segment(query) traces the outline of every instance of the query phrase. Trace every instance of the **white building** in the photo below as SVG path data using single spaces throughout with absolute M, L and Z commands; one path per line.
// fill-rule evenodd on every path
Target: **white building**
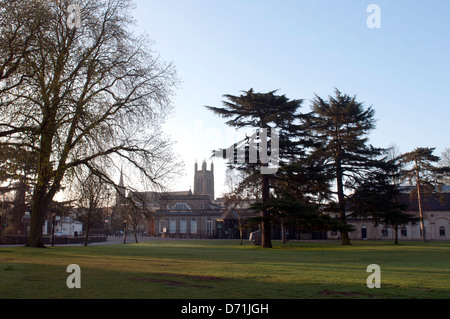
M 72 219 L 71 217 L 65 216 L 66 217 L 61 217 L 58 221 L 57 219 L 57 224 L 55 228 L 55 232 L 60 231 L 65 232 L 69 236 L 81 235 L 83 230 L 83 224 L 80 222 Z
M 422 207 L 426 240 L 450 240 L 450 186 L 445 186 L 441 193 L 435 196 L 422 196 Z M 353 225 L 356 230 L 349 233 L 350 239 L 357 240 L 365 239 L 372 240 L 394 240 L 394 229 L 386 227 L 382 225 L 375 226 L 373 221 L 369 218 L 352 218 L 348 217 L 347 223 Z M 398 240 L 422 240 L 420 223 L 413 225 L 404 225 L 399 227 L 398 236 Z M 409 202 L 409 208 L 408 212 L 419 218 L 418 202 L 416 198 L 409 198 L 409 188 L 405 189 L 404 199 Z M 328 239 L 340 239 L 340 232 L 330 232 L 326 235 Z

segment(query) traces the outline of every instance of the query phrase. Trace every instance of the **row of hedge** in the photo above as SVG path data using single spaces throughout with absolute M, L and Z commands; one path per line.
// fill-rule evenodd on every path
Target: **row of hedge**
M 2 236 L 0 239 L 0 245 L 25 245 L 29 237 L 21 236 Z M 83 237 L 55 237 L 54 240 L 55 245 L 79 244 L 84 243 L 86 239 Z M 106 241 L 106 236 L 91 236 L 89 239 L 89 243 L 102 242 Z M 48 236 L 44 236 L 42 239 L 44 245 L 51 245 L 52 238 Z

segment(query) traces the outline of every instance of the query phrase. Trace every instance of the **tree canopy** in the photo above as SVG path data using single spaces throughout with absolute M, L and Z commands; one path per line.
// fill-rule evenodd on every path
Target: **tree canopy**
M 115 185 L 112 175 L 104 167 L 117 167 L 117 161 L 128 162 L 154 185 L 159 185 L 174 167 L 170 151 L 171 142 L 162 134 L 161 122 L 172 108 L 170 99 L 178 81 L 173 64 L 164 62 L 151 48 L 149 38 L 135 35 L 129 30 L 133 22 L 129 13 L 133 3 L 128 0 L 94 1 L 86 0 L 78 1 L 79 11 L 78 24 L 67 23 L 71 15 L 68 1 L 42 1 L 34 0 L 24 7 L 1 7 L 7 15 L 29 17 L 29 21 L 36 21 L 30 48 L 17 51 L 20 73 L 11 74 L 2 84 L 3 89 L 0 122 L 1 145 L 35 152 L 37 161 L 33 199 L 31 232 L 27 246 L 41 246 L 42 225 L 45 211 L 71 171 L 79 167 L 84 167 L 106 182 Z M 0 38 L 8 35 L 8 26 L 0 28 Z M 27 11 L 30 5 L 35 11 Z M 23 50 L 27 53 L 20 59 Z M 37 15 L 46 17 L 40 20 Z
M 335 89 L 335 96 L 331 96 L 326 100 L 316 95 L 312 103 L 312 111 L 305 119 L 305 123 L 310 132 L 310 137 L 315 143 L 311 156 L 315 162 L 321 163 L 324 173 L 335 181 L 336 191 L 329 190 L 337 196 L 337 208 L 341 223 L 346 225 L 346 195 L 345 190 L 353 190 L 356 186 L 377 163 L 377 157 L 382 154 L 382 149 L 376 148 L 368 144 L 368 135 L 375 127 L 374 111 L 372 107 L 365 108 L 363 103 L 356 100 L 356 96 L 350 96 Z M 341 240 L 343 245 L 350 245 L 350 239 L 347 231 L 341 230 Z

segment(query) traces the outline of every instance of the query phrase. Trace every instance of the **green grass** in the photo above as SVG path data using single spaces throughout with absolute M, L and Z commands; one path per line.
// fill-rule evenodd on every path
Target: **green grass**
M 0 299 L 20 298 L 71 299 L 107 298 L 112 299 L 200 299 L 236 299 L 367 298 L 450 298 L 450 242 L 402 242 L 398 247 L 389 242 L 353 242 L 353 246 L 342 246 L 331 243 L 292 242 L 286 245 L 274 241 L 274 249 L 264 249 L 246 244 L 240 247 L 237 241 L 198 241 L 152 241 L 138 244 L 80 247 L 59 247 L 43 249 L 20 247 L 0 248 Z M 378 264 L 381 268 L 381 289 L 368 289 L 365 282 L 370 274 L 366 272 L 368 264 Z M 68 274 L 66 270 L 71 263 L 81 266 L 81 289 L 68 289 L 66 285 Z

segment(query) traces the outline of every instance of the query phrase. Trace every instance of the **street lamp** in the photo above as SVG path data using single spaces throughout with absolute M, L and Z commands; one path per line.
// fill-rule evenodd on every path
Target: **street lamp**
M 24 235 L 26 238 L 27 234 L 27 231 L 28 225 L 30 222 L 31 215 L 31 211 L 29 210 L 27 210 L 22 218 L 22 220 L 24 231 Z
M 0 236 L 2 236 L 3 230 L 3 218 L 4 208 L 5 194 L 3 194 L 3 199 L 1 207 L 0 216 Z M 5 220 L 6 222 L 6 217 Z
M 54 239 L 55 235 L 54 237 L 55 229 L 56 217 L 56 213 L 52 213 L 52 235 L 51 246 L 54 247 Z
M 127 221 L 125 218 L 124 223 L 124 232 L 123 230 L 124 234 L 124 244 L 126 244 L 126 233 L 127 225 Z
M 3 227 L 3 208 L 0 212 L 0 237 L 2 237 Z
M 107 217 L 106 217 L 104 221 L 105 221 L 105 239 L 106 241 L 108 237 L 108 233 L 107 226 L 109 221 Z

